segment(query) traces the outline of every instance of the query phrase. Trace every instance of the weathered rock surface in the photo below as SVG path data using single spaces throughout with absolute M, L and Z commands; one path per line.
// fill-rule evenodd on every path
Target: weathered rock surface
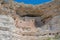
M 0 40 L 14 40 L 12 39 L 19 40 L 17 39 L 16 39 L 15 35 L 17 36 L 19 35 L 14 34 L 15 28 L 16 27 L 14 22 L 13 18 L 8 15 L 0 15 Z
M 15 23 L 12 17 L 8 15 L 0 15 L 0 40 L 35 40 L 44 39 L 42 38 L 47 39 L 47 35 L 46 37 L 41 36 L 40 38 L 39 34 L 40 35 L 38 31 L 37 33 L 36 29 L 33 29 L 33 28 L 29 30 L 28 27 L 23 27 L 19 28 L 15 26 Z M 28 29 L 25 29 L 26 28 Z M 41 31 L 43 33 L 44 31 L 43 32 Z M 42 35 L 43 35 L 43 34 L 42 34 Z
M 50 20 L 50 25 L 52 29 L 50 30 L 54 31 L 52 30 L 59 32 L 60 32 L 60 15 L 53 17 L 51 21 Z
M 22 4 L 11 1 L 8 2 L 7 0 L 7 4 L 5 0 L 0 0 L 0 40 L 46 40 L 46 39 L 49 35 L 50 37 L 54 37 L 54 35 L 58 33 L 59 35 L 60 33 L 60 15 L 59 17 L 60 13 L 60 1 L 59 0 L 55 0 L 49 3 L 44 4 L 40 5 L 33 6 L 33 5 Z M 23 17 L 27 17 L 24 19 L 20 19 Z M 34 17 L 39 17 L 41 18 L 36 18 L 36 20 Z M 34 18 L 27 18 L 29 17 L 33 17 Z
M 60 15 L 53 17 L 48 23 L 41 27 L 42 29 L 50 31 L 47 33 L 52 33 L 56 34 L 56 33 L 60 34 Z

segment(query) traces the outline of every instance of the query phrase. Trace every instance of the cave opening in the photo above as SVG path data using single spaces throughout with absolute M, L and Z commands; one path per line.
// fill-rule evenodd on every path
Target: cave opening
M 41 17 L 37 15 L 28 14 L 26 15 L 20 16 L 23 18 L 24 17 L 28 17 L 30 19 L 36 19 L 34 20 L 35 22 L 34 23 L 35 27 L 41 27 L 43 24 L 42 20 L 41 22 Z

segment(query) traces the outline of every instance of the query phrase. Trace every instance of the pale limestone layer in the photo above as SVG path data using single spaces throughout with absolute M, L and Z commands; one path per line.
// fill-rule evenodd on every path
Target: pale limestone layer
M 0 40 L 14 40 L 12 39 L 18 40 L 18 36 L 15 32 L 14 34 L 16 28 L 13 18 L 8 15 L 0 15 Z M 16 35 L 16 36 L 15 37 L 15 35 Z M 19 38 L 19 40 L 20 40 L 20 39 Z
M 34 31 L 31 31 L 29 32 L 29 30 L 25 29 L 25 26 L 24 29 L 22 29 L 22 32 L 20 32 L 21 31 L 20 28 L 18 28 L 15 26 L 15 23 L 12 17 L 6 15 L 0 15 L 0 19 L 1 20 L 0 23 L 2 23 L 2 25 L 0 26 L 0 34 L 1 36 L 0 37 L 1 40 L 38 40 L 41 38 L 43 40 L 42 38 L 47 39 L 46 37 L 48 37 L 48 36 L 42 36 L 43 34 L 42 34 L 43 32 L 47 32 L 47 31 L 44 31 L 39 29 L 39 31 L 37 30 L 37 31 L 35 31 L 36 29 L 34 29 Z M 32 29 L 29 29 L 32 30 Z M 9 24 L 9 23 L 11 23 Z M 11 26 L 11 25 L 13 25 Z M 5 23 L 5 24 L 4 23 Z M 8 25 L 7 25 L 8 24 Z M 37 31 L 38 31 L 38 32 Z M 18 32 L 18 33 L 17 33 Z
M 60 15 L 57 16 L 53 17 L 48 23 L 41 27 L 42 29 L 47 30 L 48 30 L 48 33 L 54 34 L 52 33 L 56 34 L 57 32 L 60 36 Z
M 59 32 L 60 32 L 60 15 L 53 17 L 51 21 L 50 22 L 51 28 L 52 26 L 52 32 L 53 30 Z
M 19 32 L 21 30 L 17 28 L 16 29 L 15 22 L 14 22 L 13 18 L 8 15 L 8 16 L 7 15 L 0 15 L 0 19 L 1 20 L 0 22 L 2 25 L 0 25 L 0 40 L 39 40 L 41 38 L 41 39 L 44 38 L 44 39 L 47 39 L 45 37 L 47 37 L 46 35 L 45 37 L 42 36 L 41 37 L 36 35 L 37 32 L 34 31 L 32 31 L 29 33 L 29 31 L 27 30 L 27 35 L 25 30 L 25 33 L 23 32 L 22 34 L 19 33 L 19 34 L 17 32 Z M 24 29 L 22 29 L 22 32 Z M 23 34 L 24 33 L 24 35 Z M 19 34 L 21 34 L 19 35 Z M 12 25 L 12 26 L 11 26 Z M 25 35 L 25 36 L 24 36 Z

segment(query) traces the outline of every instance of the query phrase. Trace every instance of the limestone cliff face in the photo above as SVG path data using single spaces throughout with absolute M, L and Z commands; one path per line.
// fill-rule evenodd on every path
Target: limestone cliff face
M 46 14 L 52 15 L 53 13 L 57 14 L 55 12 L 59 11 L 59 3 L 57 3 L 54 1 L 52 1 L 52 2 L 40 5 L 35 5 L 37 6 L 30 5 L 28 6 L 24 4 L 20 5 L 20 6 L 17 10 L 17 14 L 23 15 L 21 16 L 28 14 L 36 15 L 35 14 L 37 15 L 35 16 L 39 15 L 40 16 Z M 21 13 L 22 13 L 24 14 L 19 14 Z M 27 7 L 26 8 L 26 6 L 27 6 Z
M 12 35 L 15 30 L 16 26 L 15 28 L 15 24 L 13 18 L 8 15 L 0 15 L 0 40 L 13 40 L 14 39 L 13 35 Z M 12 37 L 13 37 L 13 38 L 12 39 Z
M 36 6 L 24 4 L 20 4 L 20 8 L 19 6 L 16 10 L 16 14 L 23 17 L 24 16 L 28 16 L 26 15 L 31 16 L 31 15 L 37 17 L 41 17 L 42 19 L 40 20 L 44 23 L 47 23 L 50 19 L 51 21 L 51 18 L 55 16 L 60 15 L 60 8 L 59 4 L 60 6 L 60 1 L 58 0 L 54 0 L 54 1 L 40 5 L 34 5 Z
M 9 15 L 0 15 L 0 39 L 3 40 L 33 40 L 31 39 L 36 40 L 45 40 L 43 39 L 47 40 L 47 39 L 49 35 L 49 37 L 52 37 L 53 38 L 55 33 L 56 35 L 57 33 L 60 34 L 60 15 L 53 17 L 53 19 L 47 24 L 43 26 L 42 25 L 42 29 L 40 28 L 33 28 L 36 27 L 31 25 L 35 25 L 31 23 L 35 23 L 33 21 L 29 20 L 28 21 L 18 20 L 20 21 L 19 25 L 21 26 L 17 27 L 15 25 L 14 19 Z M 27 20 L 27 19 L 26 18 L 26 20 Z M 27 27 L 27 25 L 28 25 L 28 26 Z M 50 28 L 49 29 L 49 27 L 50 27 Z M 52 28 L 53 28 L 53 29 L 52 30 Z M 51 34 L 51 35 L 50 36 L 50 34 Z M 48 35 L 48 36 L 47 36 L 47 35 Z
M 4 0 L 0 1 L 1 2 L 0 5 L 1 3 L 0 8 L 1 12 L 0 10 L 1 13 L 0 14 L 4 14 L 13 15 L 15 19 L 15 16 L 24 16 L 28 15 L 32 16 L 30 15 L 34 16 L 38 16 L 42 18 L 42 21 L 46 21 L 44 20 L 49 19 L 54 16 L 59 15 L 60 15 L 60 8 L 59 4 L 60 6 L 60 1 L 58 0 L 54 0 L 51 2 L 40 5 L 34 5 L 36 6 L 26 4 L 16 3 L 12 1 L 13 2 L 9 1 L 9 3 L 4 3 L 4 1 L 2 1 Z M 11 5 L 11 3 L 12 3 L 12 4 Z M 7 12 L 7 10 L 8 10 L 8 11 Z
M 48 37 L 54 37 L 56 33 L 57 34 L 60 34 L 60 0 L 55 0 L 51 2 L 39 5 L 29 5 L 31 4 L 27 5 L 29 4 L 17 3 L 11 0 L 7 1 L 3 0 L 0 0 L 0 36 L 1 34 L 0 39 L 3 40 L 3 38 L 5 38 L 5 36 L 10 36 L 8 37 L 4 40 L 41 40 L 39 39 L 43 40 L 47 38 L 46 37 L 50 36 Z

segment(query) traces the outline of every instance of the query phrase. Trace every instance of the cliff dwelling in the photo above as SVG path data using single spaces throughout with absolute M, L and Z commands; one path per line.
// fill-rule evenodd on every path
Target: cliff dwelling
M 19 39 L 24 40 L 39 40 L 42 38 L 40 37 L 45 38 L 43 40 L 47 37 L 51 37 L 49 38 L 53 37 L 52 38 L 56 36 L 54 35 L 60 35 L 60 0 L 55 0 L 51 2 L 39 5 L 33 5 L 29 4 L 28 6 L 28 4 L 20 3 L 15 2 L 11 0 L 8 1 L 10 2 L 6 1 L 8 2 L 7 4 L 5 0 L 0 0 L 0 34 L 1 32 L 0 36 L 1 34 L 0 39 L 2 38 L 3 39 L 2 37 L 5 37 L 5 34 L 9 34 L 10 37 L 11 36 L 10 40 L 17 40 L 17 39 L 21 40 Z M 10 36 L 9 32 L 10 33 L 12 34 Z M 11 21 L 8 21 L 9 20 Z

